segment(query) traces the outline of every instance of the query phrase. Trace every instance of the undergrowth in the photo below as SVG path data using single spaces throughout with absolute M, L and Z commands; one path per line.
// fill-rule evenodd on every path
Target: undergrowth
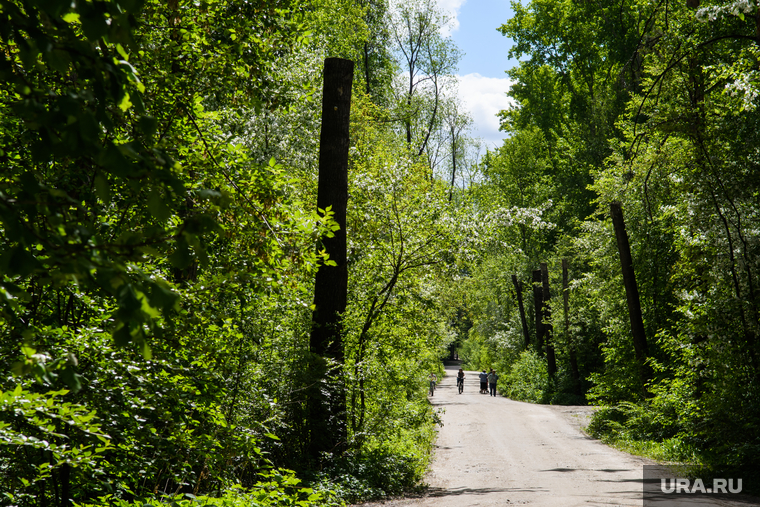
M 644 457 L 674 468 L 682 476 L 710 481 L 714 478 L 743 477 L 744 493 L 760 494 L 760 471 L 755 467 L 740 463 L 731 463 L 728 455 L 716 456 L 697 442 L 675 422 L 643 404 L 622 402 L 613 406 L 604 406 L 595 412 L 590 423 L 585 429 L 588 434 L 610 446 L 633 455 Z

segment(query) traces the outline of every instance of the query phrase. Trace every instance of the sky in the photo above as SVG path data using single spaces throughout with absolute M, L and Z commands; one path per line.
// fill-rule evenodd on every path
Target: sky
M 495 114 L 509 106 L 510 102 L 506 94 L 511 83 L 504 72 L 518 63 L 514 60 L 510 60 L 507 54 L 513 42 L 499 33 L 496 29 L 513 15 L 509 0 L 437 0 L 439 6 L 452 16 L 451 31 L 450 35 L 460 50 L 464 53 L 459 64 L 459 97 L 467 106 L 474 121 L 473 136 L 482 138 L 486 143 L 488 148 L 499 146 L 506 135 L 498 130 L 499 122 Z

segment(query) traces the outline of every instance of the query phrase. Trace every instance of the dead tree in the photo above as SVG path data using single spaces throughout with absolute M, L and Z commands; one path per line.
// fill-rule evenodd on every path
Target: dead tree
M 332 237 L 323 238 L 322 245 L 334 265 L 321 264 L 316 275 L 310 346 L 311 387 L 308 393 L 309 440 L 308 451 L 312 460 L 319 460 L 322 453 L 338 451 L 346 441 L 346 397 L 341 366 L 344 361 L 341 318 L 346 309 L 348 277 L 346 245 L 346 219 L 348 195 L 348 162 L 351 95 L 354 63 L 345 59 L 329 58 L 325 60 L 319 159 L 319 175 L 317 205 L 322 210 L 330 209 L 339 227 Z
M 548 268 L 547 263 L 540 263 L 540 269 L 542 284 L 542 317 L 544 322 L 543 326 L 544 330 L 544 337 L 546 349 L 547 365 L 547 373 L 551 378 L 556 374 L 557 370 L 555 351 L 553 343 L 553 327 L 550 322 L 551 312 L 549 304 L 550 300 L 550 290 L 548 276 Z
M 616 237 L 625 289 L 631 327 L 633 343 L 636 358 L 642 368 L 642 380 L 646 381 L 643 367 L 647 354 L 647 343 L 638 289 L 633 264 L 628 235 L 626 229 L 622 210 L 620 202 L 611 202 L 610 208 L 613 225 Z
M 542 302 L 543 296 L 541 284 L 541 270 L 532 270 L 532 282 L 535 317 L 536 339 L 537 350 L 543 357 L 544 335 L 544 329 L 542 315 Z
M 568 265 L 567 259 L 562 259 L 562 272 L 563 294 L 564 326 L 565 340 L 567 344 L 569 360 L 571 368 L 571 377 L 573 382 L 574 392 L 577 395 L 582 395 L 580 383 L 580 376 L 577 361 L 575 346 L 570 335 L 569 324 L 569 288 Z
M 518 281 L 517 276 L 513 274 L 511 278 L 515 288 L 516 296 L 518 304 L 519 313 L 521 321 L 525 344 L 525 348 L 528 349 L 530 342 L 530 337 L 528 325 L 526 320 L 526 316 L 525 311 L 522 294 L 523 284 L 522 282 Z

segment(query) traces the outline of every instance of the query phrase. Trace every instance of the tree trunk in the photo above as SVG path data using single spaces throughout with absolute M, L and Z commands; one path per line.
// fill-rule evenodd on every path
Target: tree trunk
M 318 209 L 332 208 L 333 218 L 340 227 L 331 238 L 323 238 L 322 242 L 330 260 L 335 262 L 336 266 L 320 265 L 315 282 L 314 307 L 310 340 L 312 383 L 308 396 L 309 453 L 312 460 L 319 460 L 322 453 L 339 451 L 346 440 L 346 409 L 345 388 L 341 368 L 343 360 L 342 326 L 341 320 L 346 308 L 348 279 L 346 245 L 346 218 L 348 194 L 348 161 L 351 94 L 354 65 L 352 61 L 335 58 L 325 59 L 319 162 Z
M 528 328 L 522 295 L 522 282 L 518 281 L 517 276 L 513 274 L 512 277 L 512 281 L 515 288 L 519 311 L 525 343 L 525 348 L 528 349 L 530 342 L 529 328 Z
M 452 172 L 450 189 L 449 198 L 449 202 L 452 202 L 453 196 L 453 191 L 455 183 L 456 171 L 456 140 L 457 138 L 454 126 L 451 126 L 451 139 L 452 161 Z
M 541 276 L 541 270 L 533 270 L 532 273 L 533 299 L 534 299 L 536 338 L 537 351 L 543 356 L 544 338 L 544 330 L 542 314 L 542 297 Z
M 369 42 L 365 41 L 363 49 L 364 49 L 364 67 L 365 73 L 366 93 L 369 98 L 371 92 L 370 83 L 370 73 L 369 52 L 368 43 Z
M 59 476 L 61 484 L 61 499 L 60 506 L 69 506 L 71 498 L 70 482 L 70 477 L 71 467 L 68 463 L 64 463 L 59 469 Z
M 582 393 L 580 383 L 580 376 L 577 361 L 575 347 L 570 336 L 569 327 L 569 288 L 568 265 L 567 259 L 562 259 L 562 272 L 563 294 L 564 324 L 565 340 L 568 345 L 568 352 L 571 369 L 571 376 L 573 383 L 574 393 L 580 396 Z
M 546 348 L 547 364 L 547 371 L 549 376 L 552 377 L 556 374 L 557 370 L 556 360 L 554 347 L 552 339 L 553 327 L 549 322 L 551 315 L 549 304 L 550 298 L 550 294 L 547 263 L 540 263 L 540 269 L 542 281 L 542 315 L 544 322 L 544 332 Z
M 631 251 L 620 202 L 612 202 L 610 206 L 611 214 L 618 247 L 624 284 L 625 288 L 633 341 L 636 358 L 642 366 L 647 356 L 647 344 L 637 284 L 633 267 Z

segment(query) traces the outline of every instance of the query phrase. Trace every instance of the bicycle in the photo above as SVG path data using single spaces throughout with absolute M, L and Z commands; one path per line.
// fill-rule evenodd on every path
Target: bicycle
M 435 391 L 436 383 L 435 381 L 431 380 L 430 383 L 429 392 L 429 396 L 433 396 Z
M 457 379 L 458 389 L 458 393 L 461 394 L 462 394 L 463 390 L 463 386 L 464 380 L 463 378 L 459 378 Z

